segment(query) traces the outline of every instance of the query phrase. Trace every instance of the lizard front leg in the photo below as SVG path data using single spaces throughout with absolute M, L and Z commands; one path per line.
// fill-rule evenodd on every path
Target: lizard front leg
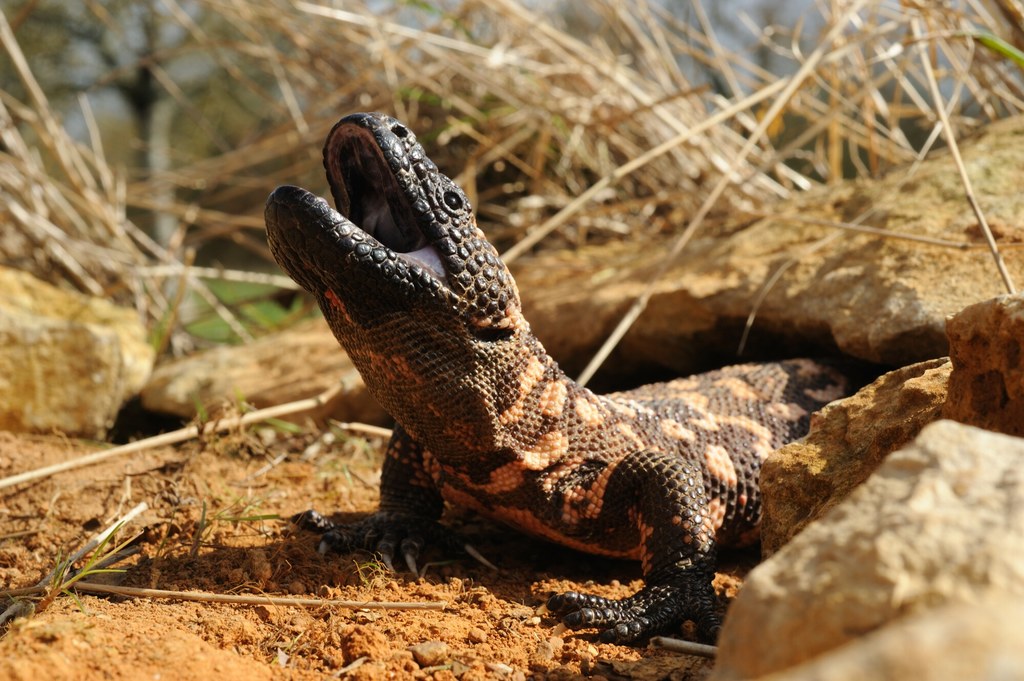
M 351 524 L 335 524 L 313 510 L 296 515 L 292 521 L 304 529 L 322 533 L 319 549 L 321 553 L 333 552 L 342 553 L 364 550 L 376 552 L 390 570 L 397 549 L 411 571 L 416 573 L 416 561 L 426 543 L 440 544 L 445 548 L 463 548 L 451 532 L 442 527 L 438 522 L 443 510 L 443 501 L 433 480 L 425 469 L 423 448 L 397 424 L 385 452 L 380 483 L 380 500 L 378 510 L 366 518 Z
M 716 638 L 720 623 L 712 581 L 715 573 L 715 526 L 701 471 L 696 463 L 678 455 L 652 451 L 633 453 L 618 464 L 608 483 L 604 500 L 623 500 L 610 514 L 609 520 L 633 523 L 639 539 L 645 586 L 634 595 L 618 600 L 574 592 L 552 595 L 547 607 L 572 628 L 595 627 L 602 628 L 601 641 L 625 643 L 647 637 L 688 620 L 695 621 L 700 637 L 710 640 Z M 627 506 L 624 518 L 621 508 Z

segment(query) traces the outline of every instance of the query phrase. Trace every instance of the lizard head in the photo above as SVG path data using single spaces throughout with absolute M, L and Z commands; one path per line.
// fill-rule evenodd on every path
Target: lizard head
M 471 205 L 464 192 L 429 159 L 411 131 L 395 119 L 378 113 L 345 116 L 329 133 L 324 149 L 324 165 L 336 208 L 306 190 L 291 186 L 278 187 L 268 198 L 265 213 L 269 245 L 276 260 L 301 287 L 314 294 L 328 322 L 373 391 L 391 412 L 411 411 L 419 387 L 424 395 L 439 393 L 424 382 L 471 377 L 480 366 L 501 367 L 500 356 L 512 357 L 517 335 L 530 334 L 521 314 L 519 294 L 511 274 L 476 224 Z M 478 375 L 463 382 L 476 391 L 482 380 Z
M 324 200 L 300 188 L 286 185 L 275 190 L 268 200 L 265 213 L 269 243 L 275 259 L 303 288 L 320 297 L 330 292 L 360 317 L 358 297 L 367 297 L 369 316 L 382 309 L 381 299 L 387 299 L 389 309 L 442 306 L 457 312 L 478 336 L 499 335 L 519 322 L 519 297 L 513 278 L 478 227 L 467 195 L 428 158 L 412 131 L 395 119 L 379 113 L 357 113 L 342 118 L 329 133 L 323 152 L 328 181 L 337 210 L 331 209 Z

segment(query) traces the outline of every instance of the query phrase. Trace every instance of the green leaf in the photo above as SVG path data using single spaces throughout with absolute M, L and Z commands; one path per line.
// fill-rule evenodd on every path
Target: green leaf
M 1024 52 L 1023 52 L 1000 38 L 992 34 L 983 32 L 967 34 L 975 40 L 987 48 L 1015 62 L 1019 68 L 1024 69 Z

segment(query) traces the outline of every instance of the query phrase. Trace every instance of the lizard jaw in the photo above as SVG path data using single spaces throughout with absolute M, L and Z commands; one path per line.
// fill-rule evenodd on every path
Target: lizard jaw
M 419 225 L 431 218 L 422 207 L 415 204 L 416 197 L 407 183 L 400 182 L 396 174 L 410 166 L 398 135 L 382 126 L 377 118 L 356 115 L 344 118 L 331 130 L 324 148 L 324 163 L 337 209 L 345 218 L 410 264 L 417 265 L 443 283 L 447 280 L 446 269 L 437 250 Z

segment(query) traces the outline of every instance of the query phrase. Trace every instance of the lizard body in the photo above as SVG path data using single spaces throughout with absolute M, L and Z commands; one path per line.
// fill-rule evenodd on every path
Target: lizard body
M 266 222 L 272 254 L 289 275 L 315 296 L 331 328 L 363 377 L 368 389 L 397 422 L 385 455 L 378 512 L 351 526 L 335 526 L 311 511 L 305 524 L 324 530 L 321 549 L 346 552 L 361 548 L 380 551 L 389 563 L 397 549 L 412 566 L 426 542 L 450 542 L 437 523 L 445 502 L 469 508 L 534 535 L 589 553 L 641 560 L 646 585 L 632 597 L 613 600 L 571 592 L 552 596 L 548 607 L 572 627 L 601 627 L 603 640 L 629 642 L 691 618 L 704 638 L 714 638 L 720 622 L 713 587 L 716 545 L 750 539 L 760 517 L 758 478 L 761 462 L 771 451 L 806 433 L 811 411 L 846 393 L 847 385 L 839 371 L 809 360 L 737 365 L 687 378 L 608 395 L 597 395 L 566 377 L 533 334 L 522 313 L 514 279 L 478 227 L 466 194 L 429 160 L 410 129 L 383 114 L 355 114 L 342 119 L 328 135 L 323 161 L 337 210 L 304 189 L 286 186 L 277 188 L 267 201 Z

